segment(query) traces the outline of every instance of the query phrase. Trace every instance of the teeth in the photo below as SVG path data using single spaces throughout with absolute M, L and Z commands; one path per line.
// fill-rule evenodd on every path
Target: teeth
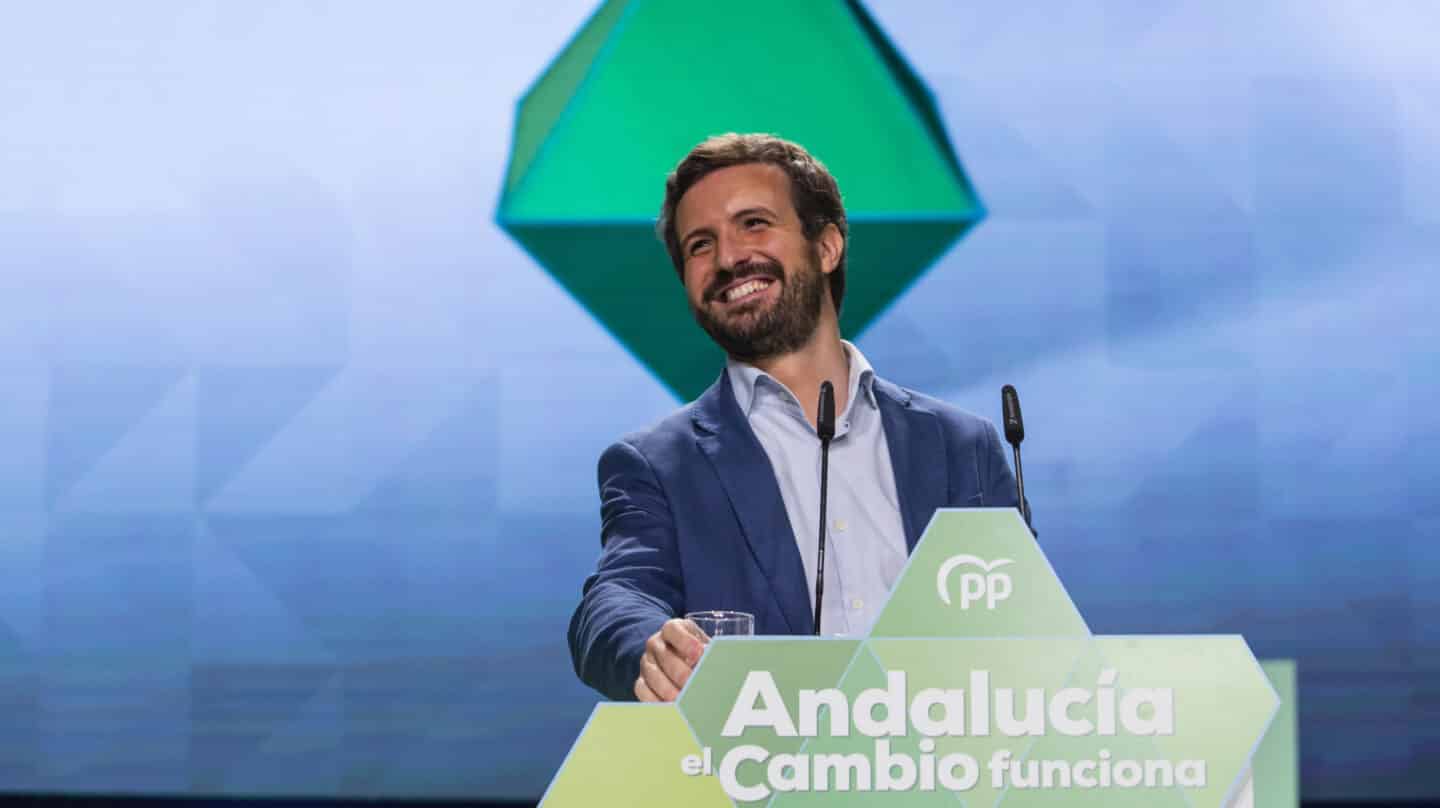
M 731 302 L 752 293 L 764 288 L 769 285 L 769 281 L 761 280 L 752 280 L 730 290 L 725 295 L 726 302 Z

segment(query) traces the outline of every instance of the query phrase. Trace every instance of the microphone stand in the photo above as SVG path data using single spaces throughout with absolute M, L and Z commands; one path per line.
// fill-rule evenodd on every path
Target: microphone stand
M 826 543 L 828 472 L 828 452 L 834 433 L 835 408 L 833 386 L 830 381 L 823 381 L 820 388 L 819 406 L 817 412 L 817 433 L 821 442 L 821 466 L 819 512 L 819 530 L 816 575 L 814 618 L 814 636 L 820 636 L 824 585 L 824 570 Z
M 1027 525 L 1031 524 L 1031 516 L 1027 501 L 1025 497 L 1023 471 L 1021 464 L 1020 446 L 1018 442 L 1012 444 L 1013 455 L 1016 472 L 1017 491 L 1021 512 Z

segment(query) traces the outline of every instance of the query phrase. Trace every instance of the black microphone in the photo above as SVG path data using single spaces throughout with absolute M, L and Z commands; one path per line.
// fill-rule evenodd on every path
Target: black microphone
M 828 451 L 835 432 L 835 406 L 833 386 L 829 380 L 821 382 L 816 427 L 821 443 L 821 466 L 819 512 L 819 535 L 816 571 L 814 619 L 814 635 L 820 635 L 824 582 L 824 568 L 826 541 L 826 519 L 828 479 Z
M 1020 444 L 1024 438 L 1024 425 L 1017 390 L 1011 385 L 1007 384 L 1002 387 L 1002 409 L 1005 437 L 1012 447 L 1016 474 L 1017 492 L 1020 512 L 1028 525 L 1032 517 L 1024 493 L 1023 470 L 1021 463 Z

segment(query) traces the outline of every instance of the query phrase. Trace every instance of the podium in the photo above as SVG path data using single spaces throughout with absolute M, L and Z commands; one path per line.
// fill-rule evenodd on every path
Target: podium
M 601 703 L 595 710 L 541 802 L 543 808 L 579 806 L 925 806 L 1003 806 L 1242 808 L 1295 805 L 1294 717 L 1280 693 L 1294 697 L 1293 665 L 1261 666 L 1240 635 L 1093 635 L 1020 516 L 1012 509 L 941 509 L 932 519 L 866 638 L 764 637 L 714 639 L 676 703 L 652 705 Z

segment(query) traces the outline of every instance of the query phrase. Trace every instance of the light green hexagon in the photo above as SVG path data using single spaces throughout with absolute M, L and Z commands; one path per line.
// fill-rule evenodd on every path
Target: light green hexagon
M 1006 808 L 1029 808 L 1033 806 L 1059 806 L 1083 808 L 1193 808 L 1178 786 L 1125 789 L 1099 787 L 1090 789 L 1019 788 L 1007 777 L 1000 789 L 1000 799 L 994 804 Z M 1024 744 L 1017 756 L 1024 766 L 1035 765 L 1043 778 L 1045 761 L 1110 760 L 1155 760 L 1163 757 L 1151 737 L 1130 735 L 1122 732 L 1109 736 L 1092 735 L 1073 737 L 1052 733 Z M 1115 667 L 1104 657 L 1101 645 L 1091 640 L 1064 686 L 1096 689 L 1104 670 Z M 1093 702 L 1069 711 L 1074 718 L 1097 722 L 1097 703 Z M 1117 685 L 1130 681 L 1123 672 L 1117 672 Z M 1207 804 L 1219 808 L 1219 801 Z M 1202 806 L 1208 803 L 1196 802 L 1192 806 Z
M 1090 644 L 1089 637 L 1047 637 L 940 640 L 926 639 L 872 639 L 867 644 L 885 670 L 905 670 L 910 694 L 927 688 L 971 690 L 970 674 L 971 670 L 984 670 L 992 683 L 1003 683 L 1019 692 L 1027 688 L 1044 688 L 1048 693 L 1060 689 L 1070 679 Z M 940 757 L 957 752 L 969 754 L 981 762 L 988 761 L 996 749 L 1029 746 L 1028 742 L 993 733 L 978 737 L 941 737 L 936 740 L 935 754 Z M 963 795 L 967 805 L 990 806 L 995 804 L 1001 790 L 990 787 L 989 779 L 983 778 L 975 787 Z
M 999 804 L 1007 808 L 1032 808 L 1036 806 L 1075 806 L 1079 808 L 1150 808 L 1154 806 L 1219 806 L 1228 804 L 1278 704 L 1278 697 L 1242 639 L 1234 636 L 1194 637 L 1095 637 L 1067 686 L 1096 689 L 1106 671 L 1114 671 L 1114 691 L 1117 705 L 1136 688 L 1165 688 L 1173 691 L 1175 725 L 1173 734 L 1144 736 L 1119 731 L 1113 735 L 1068 736 L 1051 733 L 1038 740 L 1027 752 L 1026 761 L 1108 759 L 1113 766 L 1124 760 L 1206 761 L 1206 781 L 1203 787 L 1182 788 L 1177 784 L 1137 788 L 1098 787 L 1082 790 L 1008 788 Z M 1073 716 L 1096 722 L 1098 711 L 1094 702 L 1072 711 Z
M 793 752 L 799 749 L 804 738 L 780 738 L 771 729 L 751 729 L 740 738 L 723 738 L 721 731 L 746 677 L 752 671 L 770 672 L 791 716 L 798 715 L 798 690 L 835 687 L 859 648 L 860 640 L 835 640 L 810 637 L 792 638 L 744 638 L 722 637 L 709 642 L 701 661 L 676 703 L 702 746 L 710 747 L 717 764 L 730 749 L 743 743 L 760 745 L 774 753 Z
M 921 538 L 869 636 L 873 637 L 951 637 L 1088 636 L 1089 630 L 1025 523 L 1013 508 L 938 510 Z M 976 585 L 986 586 L 979 599 L 973 599 Z M 1002 598 L 1002 586 L 1009 586 Z
M 770 808 L 870 808 L 885 797 L 872 792 L 836 790 L 837 783 L 829 783 L 829 790 L 820 791 L 776 793 Z M 838 686 L 853 703 L 855 696 L 864 690 L 886 687 L 886 671 L 870 650 L 862 646 Z M 799 750 L 804 755 L 861 755 L 868 758 L 875 752 L 875 740 L 854 731 L 853 725 L 844 737 L 824 734 L 806 740 Z M 928 806 L 957 807 L 956 795 L 946 791 L 907 793 L 905 797 L 906 808 L 924 808 Z M 893 752 L 913 756 L 919 755 L 917 737 L 907 736 L 889 739 Z M 828 727 L 829 715 L 827 711 L 822 716 L 822 726 Z
M 1157 736 L 1154 741 L 1162 756 L 1175 759 L 1205 759 L 1209 765 L 1208 783 L 1205 788 L 1187 790 L 1196 805 L 1219 805 L 1228 800 L 1279 706 L 1279 697 L 1243 638 L 1237 635 L 1208 636 L 1110 636 L 1094 638 L 1104 663 L 1118 671 L 1120 688 L 1167 687 L 1175 690 L 1176 732 L 1170 736 Z
M 683 756 L 700 753 L 699 745 L 674 704 L 631 704 L 599 703 L 541 801 L 540 808 L 628 808 L 684 806 L 688 808 L 734 808 L 730 800 L 714 777 L 688 776 L 680 769 Z
M 1297 672 L 1294 660 L 1263 660 L 1260 665 L 1280 698 L 1280 705 L 1252 759 L 1252 769 L 1254 776 L 1254 797 L 1256 805 L 1296 807 L 1300 804 L 1298 776 L 1299 772 L 1297 711 Z

